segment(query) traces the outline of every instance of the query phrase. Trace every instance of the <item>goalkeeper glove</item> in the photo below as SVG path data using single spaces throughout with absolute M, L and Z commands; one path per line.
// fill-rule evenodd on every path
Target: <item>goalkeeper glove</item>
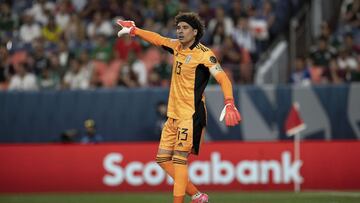
M 118 19 L 117 24 L 121 26 L 122 28 L 118 33 L 118 37 L 120 37 L 124 34 L 130 34 L 130 36 L 135 36 L 136 25 L 135 24 L 133 21 L 127 21 L 119 20 Z
M 233 126 L 237 125 L 241 121 L 241 117 L 240 114 L 234 104 L 234 100 L 232 99 L 228 99 L 224 101 L 225 105 L 221 113 L 219 120 L 221 121 L 225 118 L 226 127 L 227 126 Z

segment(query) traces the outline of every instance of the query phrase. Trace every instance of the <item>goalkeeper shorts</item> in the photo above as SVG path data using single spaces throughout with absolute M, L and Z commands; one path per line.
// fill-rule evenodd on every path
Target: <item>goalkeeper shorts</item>
M 180 119 L 176 119 L 168 118 L 162 130 L 159 148 L 162 149 L 174 151 L 183 151 L 198 155 L 199 151 L 200 145 L 201 144 L 205 129 L 205 126 L 201 120 L 196 118 L 186 119 L 182 120 Z

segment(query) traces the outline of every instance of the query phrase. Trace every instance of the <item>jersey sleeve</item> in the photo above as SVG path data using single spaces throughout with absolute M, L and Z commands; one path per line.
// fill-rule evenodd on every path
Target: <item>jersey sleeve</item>
M 209 68 L 209 71 L 211 74 L 216 80 L 220 85 L 224 95 L 224 99 L 233 99 L 232 85 L 231 82 L 224 71 L 216 58 L 216 57 L 212 51 L 208 51 L 204 53 L 203 62 L 204 65 L 208 68 Z
M 157 33 L 137 28 L 135 32 L 136 35 L 148 42 L 157 46 L 160 46 L 167 51 L 168 51 L 173 54 L 174 53 L 173 49 L 174 50 L 178 43 L 178 40 L 176 39 L 167 38 L 162 36 Z
M 223 70 L 220 65 L 215 55 L 212 51 L 208 50 L 210 51 L 205 52 L 202 59 L 202 64 L 203 62 L 204 66 L 208 68 L 212 76 L 215 77 L 219 72 L 223 72 Z
M 206 67 L 210 68 L 217 64 L 219 64 L 215 55 L 211 50 L 207 50 L 209 51 L 204 52 L 202 60 L 202 62 Z

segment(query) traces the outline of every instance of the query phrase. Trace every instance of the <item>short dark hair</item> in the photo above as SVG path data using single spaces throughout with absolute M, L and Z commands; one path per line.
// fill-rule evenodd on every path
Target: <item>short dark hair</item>
M 198 14 L 193 12 L 185 12 L 183 13 L 179 13 L 175 18 L 175 25 L 178 25 L 178 23 L 183 22 L 185 22 L 189 24 L 192 28 L 197 30 L 197 34 L 195 37 L 195 41 L 198 42 L 204 34 L 205 27 L 203 22 L 200 18 Z

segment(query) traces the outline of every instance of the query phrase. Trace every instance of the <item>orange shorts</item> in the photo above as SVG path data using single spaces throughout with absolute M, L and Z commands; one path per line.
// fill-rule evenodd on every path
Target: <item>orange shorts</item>
M 203 135 L 205 130 L 205 126 L 195 120 L 191 119 L 181 120 L 176 119 L 168 118 L 164 126 L 161 134 L 161 138 L 159 146 L 160 149 L 175 151 L 182 151 L 197 154 L 199 153 L 199 148 L 202 141 Z

